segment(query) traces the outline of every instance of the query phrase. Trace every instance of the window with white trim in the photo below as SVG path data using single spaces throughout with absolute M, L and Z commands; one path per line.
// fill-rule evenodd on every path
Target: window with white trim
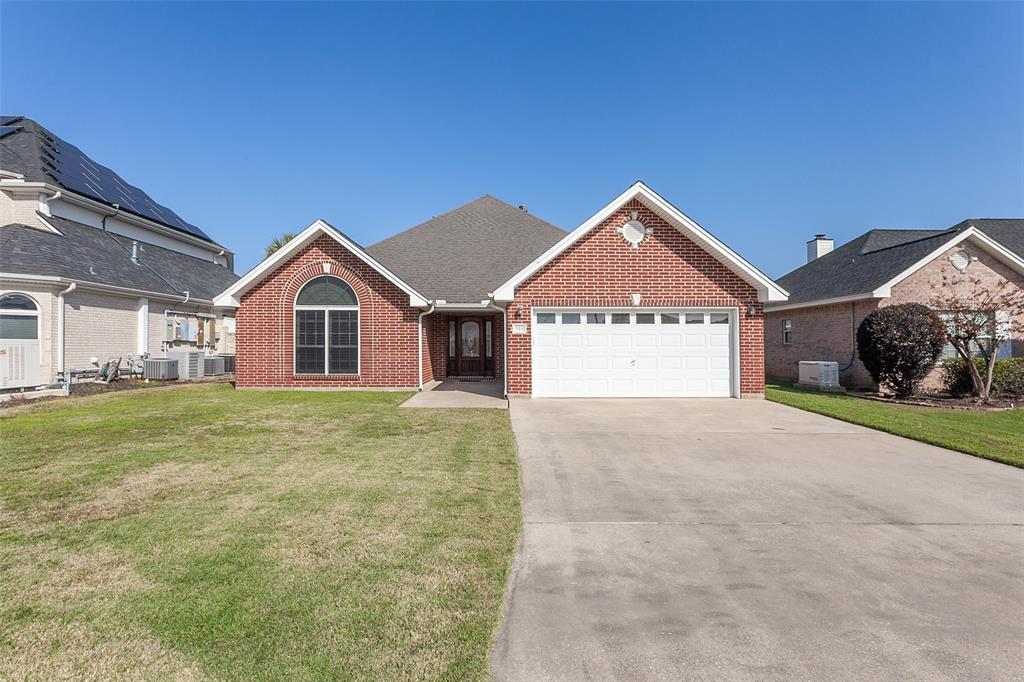
M 39 315 L 38 307 L 32 299 L 22 294 L 12 293 L 0 297 L 0 338 L 10 340 L 27 340 L 38 339 Z
M 953 327 L 949 331 L 956 335 L 956 318 L 958 314 L 968 316 L 968 318 L 976 316 L 987 320 L 991 320 L 990 324 L 993 332 L 995 331 L 997 315 L 990 312 L 976 311 L 978 312 L 964 312 L 960 313 L 938 312 L 939 318 L 949 327 Z M 953 345 L 947 341 L 944 345 L 941 357 L 944 361 L 946 359 L 959 358 L 959 354 Z M 992 333 L 985 335 L 979 335 L 977 340 L 983 347 L 987 348 L 992 337 Z M 984 354 L 981 349 L 977 344 L 972 350 L 972 354 L 979 357 Z M 997 347 L 997 357 L 999 357 L 999 350 Z
M 358 299 L 352 287 L 342 279 L 327 274 L 315 278 L 306 283 L 296 296 L 294 309 L 295 319 L 295 373 L 300 374 L 352 375 L 359 373 L 359 306 Z
M 792 340 L 792 321 L 788 319 L 782 321 L 782 342 L 787 345 L 791 344 Z

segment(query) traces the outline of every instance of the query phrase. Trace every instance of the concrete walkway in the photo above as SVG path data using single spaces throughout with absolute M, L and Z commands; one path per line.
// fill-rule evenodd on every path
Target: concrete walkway
M 513 400 L 510 407 L 522 471 L 524 532 L 492 665 L 497 680 L 792 679 L 1020 679 L 1024 662 L 1024 471 L 763 401 L 704 400 Z
M 507 409 L 508 402 L 503 395 L 503 383 L 498 381 L 465 381 L 450 380 L 442 382 L 433 382 L 404 403 L 401 407 L 420 408 L 484 408 Z

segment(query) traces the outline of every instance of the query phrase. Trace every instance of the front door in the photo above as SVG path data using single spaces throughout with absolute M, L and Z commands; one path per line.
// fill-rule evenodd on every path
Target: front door
M 479 318 L 459 318 L 458 323 L 457 346 L 457 371 L 459 376 L 482 376 L 484 372 L 484 332 L 483 321 Z

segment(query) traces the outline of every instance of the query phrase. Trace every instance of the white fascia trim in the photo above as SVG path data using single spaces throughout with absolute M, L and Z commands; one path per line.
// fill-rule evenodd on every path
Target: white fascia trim
M 1014 269 L 1019 273 L 1024 274 L 1024 259 L 1000 244 L 974 226 L 957 233 L 937 248 L 921 259 L 873 291 L 872 296 L 876 298 L 886 298 L 891 296 L 893 287 L 933 261 L 943 253 L 961 242 L 968 240 L 974 241 L 985 250 Z
M 165 301 L 194 303 L 198 306 L 213 306 L 213 301 L 204 299 L 136 289 L 55 276 L 48 276 L 19 273 L 8 273 L 0 272 L 0 280 L 5 280 L 32 283 L 42 283 L 70 285 L 75 284 L 79 289 L 113 293 L 134 297 L 142 297 Z
M 270 256 L 265 259 L 227 289 L 214 297 L 214 306 L 237 308 L 243 295 L 300 250 L 312 242 L 322 234 L 329 236 L 404 292 L 408 294 L 411 307 L 426 307 L 430 304 L 426 298 L 369 255 L 359 246 L 323 220 L 319 218 Z
M 758 299 L 763 302 L 788 300 L 788 293 L 756 268 L 639 180 L 628 188 L 599 211 L 515 275 L 496 289 L 492 296 L 494 300 L 507 302 L 513 300 L 516 287 L 547 264 L 562 252 L 604 221 L 628 201 L 636 198 L 675 224 L 676 228 L 698 243 L 724 264 L 758 289 Z
M 53 193 L 61 192 L 59 199 L 104 214 L 110 214 L 113 208 L 106 204 L 48 183 L 40 182 L 32 182 L 7 178 L 0 178 L 0 190 L 16 193 L 37 193 L 43 190 Z M 154 221 L 121 210 L 116 214 L 118 219 L 179 240 L 205 249 L 215 253 L 221 250 L 233 256 L 234 252 L 219 244 L 201 239 Z
M 872 292 L 865 292 L 865 293 L 822 299 L 794 303 L 772 304 L 765 306 L 764 314 L 811 307 L 823 306 L 876 298 Z

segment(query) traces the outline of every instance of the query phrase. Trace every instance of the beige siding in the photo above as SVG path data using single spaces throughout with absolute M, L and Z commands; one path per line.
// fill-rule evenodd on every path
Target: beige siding
M 65 296 L 65 365 L 68 370 L 96 368 L 90 359 L 96 357 L 100 365 L 111 358 L 123 357 L 126 361 L 128 355 L 137 352 L 137 312 L 138 298 L 118 296 L 82 290 L 81 288 Z

